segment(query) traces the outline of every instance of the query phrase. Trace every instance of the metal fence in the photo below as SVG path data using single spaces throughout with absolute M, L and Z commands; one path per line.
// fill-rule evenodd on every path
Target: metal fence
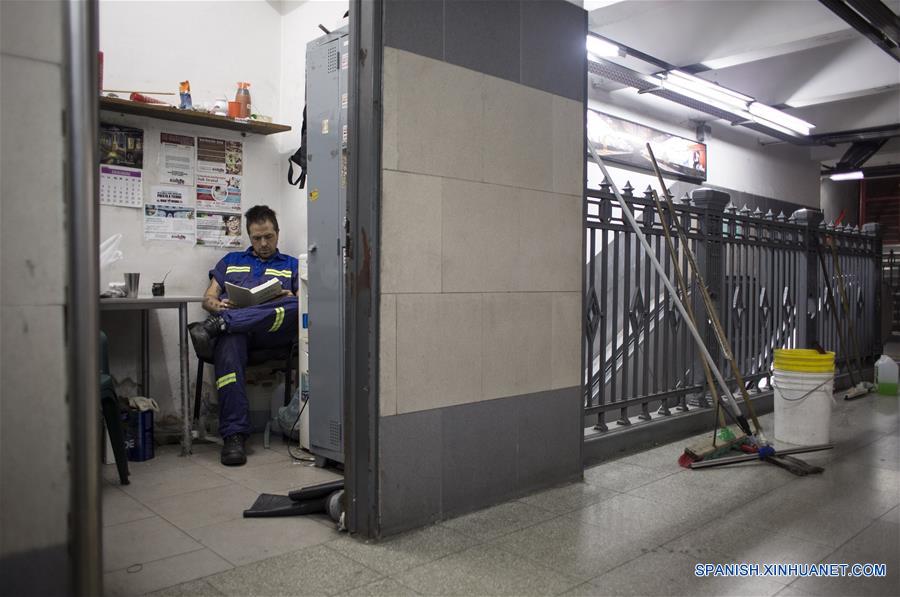
M 896 336 L 900 335 L 900 253 L 892 248 L 884 251 L 883 258 L 883 283 L 888 289 L 887 297 L 891 299 L 891 307 L 885 306 L 890 309 L 891 317 L 891 323 L 890 327 L 891 335 Z
M 729 206 L 728 194 L 709 189 L 698 189 L 676 202 L 676 214 L 694 254 L 748 388 L 755 393 L 767 389 L 775 347 L 808 347 L 817 343 L 837 353 L 838 366 L 843 368 L 854 345 L 843 349 L 825 289 L 827 278 L 836 294 L 840 288 L 831 248 L 833 244 L 853 319 L 844 318 L 840 294 L 835 295 L 843 338 L 855 337 L 861 360 L 868 365 L 881 350 L 879 333 L 881 254 L 877 225 L 867 225 L 863 231 L 825 225 L 818 210 L 800 210 L 788 216 Z M 584 407 L 587 419 L 598 431 L 607 431 L 611 425 L 626 426 L 709 405 L 699 353 L 662 280 L 643 251 L 608 184 L 602 184 L 600 189 L 587 191 L 585 228 L 587 249 L 585 334 L 586 358 Z M 640 196 L 628 183 L 621 191 L 671 282 L 677 287 L 661 224 L 649 188 Z M 733 381 L 700 298 L 695 279 L 690 273 L 684 251 L 673 231 L 672 236 L 700 333 L 727 380 Z

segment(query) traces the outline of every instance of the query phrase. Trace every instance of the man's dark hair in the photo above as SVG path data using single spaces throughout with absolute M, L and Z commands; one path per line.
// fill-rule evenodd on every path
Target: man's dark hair
M 265 205 L 258 205 L 249 209 L 244 215 L 248 236 L 250 233 L 250 224 L 261 224 L 267 221 L 271 222 L 276 232 L 280 231 L 275 211 Z

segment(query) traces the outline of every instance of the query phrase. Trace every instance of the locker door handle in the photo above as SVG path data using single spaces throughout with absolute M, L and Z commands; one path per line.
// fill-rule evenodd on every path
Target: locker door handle
M 308 248 L 308 252 L 311 253 L 315 253 L 317 250 L 317 245 L 315 244 L 311 244 Z

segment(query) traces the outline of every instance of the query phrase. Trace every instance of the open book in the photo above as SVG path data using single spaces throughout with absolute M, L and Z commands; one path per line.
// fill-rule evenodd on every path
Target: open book
M 225 286 L 228 297 L 237 307 L 244 307 L 257 305 L 268 301 L 278 297 L 282 292 L 282 286 L 280 281 L 276 277 L 271 279 L 253 288 L 245 288 L 226 281 Z

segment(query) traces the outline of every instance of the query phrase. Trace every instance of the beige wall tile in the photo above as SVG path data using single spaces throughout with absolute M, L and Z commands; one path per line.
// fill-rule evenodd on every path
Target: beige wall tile
M 484 181 L 526 188 L 553 190 L 553 95 L 508 81 L 492 77 L 485 77 L 484 154 Z
M 379 361 L 379 408 L 381 417 L 397 414 L 397 328 L 396 295 L 382 294 L 380 298 Z
M 69 435 L 66 397 L 67 385 L 63 306 L 2 306 L 0 312 L 3 324 L 0 330 L 0 360 L 3 372 L 2 399 L 0 403 L 0 452 L 3 456 L 0 490 L 0 509 L 3 513 L 3 531 L 0 535 L 0 554 L 63 544 L 67 539 L 68 488 L 69 482 L 66 447 Z M 36 509 L 36 504 L 40 504 L 40 513 Z
M 521 213 L 518 272 L 519 283 L 516 289 L 525 290 L 556 291 L 581 291 L 582 219 L 582 201 L 581 197 L 526 190 L 519 190 L 517 197 L 517 210 Z
M 552 379 L 551 384 L 551 390 L 579 385 L 581 366 L 581 341 L 582 335 L 581 320 L 581 292 L 567 292 L 565 293 L 552 293 L 551 354 L 550 366 Z
M 553 96 L 553 190 L 558 193 L 582 196 L 584 187 L 584 172 L 583 168 L 585 160 L 584 149 L 584 104 L 558 96 Z
M 482 92 L 485 76 L 474 71 L 402 51 L 397 51 L 398 135 L 398 170 L 476 180 L 482 178 L 482 157 L 484 133 Z
M 3 0 L 0 4 L 0 47 L 2 53 L 57 63 L 62 62 L 63 34 L 63 2 L 56 0 Z
M 402 413 L 479 401 L 482 395 L 482 300 L 479 294 L 410 294 L 397 296 L 397 413 Z
M 549 293 L 494 293 L 483 295 L 483 320 L 484 398 L 488 399 L 534 392 L 550 389 L 551 375 L 550 366 L 550 342 L 552 302 L 553 295 Z
M 398 109 L 399 96 L 398 91 L 398 56 L 399 50 L 384 46 L 383 61 L 382 88 L 383 115 L 382 132 L 382 168 L 390 170 L 396 170 L 398 166 L 398 120 L 400 116 Z
M 0 103 L 5 107 L 0 114 L 0 128 L 3 132 L 0 142 L 0 191 L 3 201 L 0 223 L 0 252 L 3 274 L 0 284 L 0 300 L 7 305 L 63 304 L 65 297 L 65 244 L 62 166 L 63 162 L 61 138 L 62 123 L 61 74 L 59 66 L 40 61 L 4 56 L 0 60 L 3 82 L 0 86 Z M 23 150 L 22 138 L 29 140 L 27 151 Z M 5 84 L 14 81 L 22 81 L 28 84 Z
M 449 179 L 443 179 L 442 222 L 442 271 L 444 292 L 462 292 L 511 291 L 517 289 L 518 282 L 516 268 L 519 250 L 518 237 L 519 217 L 514 188 Z
M 382 207 L 382 220 L 381 277 L 382 291 L 386 293 L 424 293 L 441 291 L 441 179 L 436 177 L 389 171 L 383 171 Z

